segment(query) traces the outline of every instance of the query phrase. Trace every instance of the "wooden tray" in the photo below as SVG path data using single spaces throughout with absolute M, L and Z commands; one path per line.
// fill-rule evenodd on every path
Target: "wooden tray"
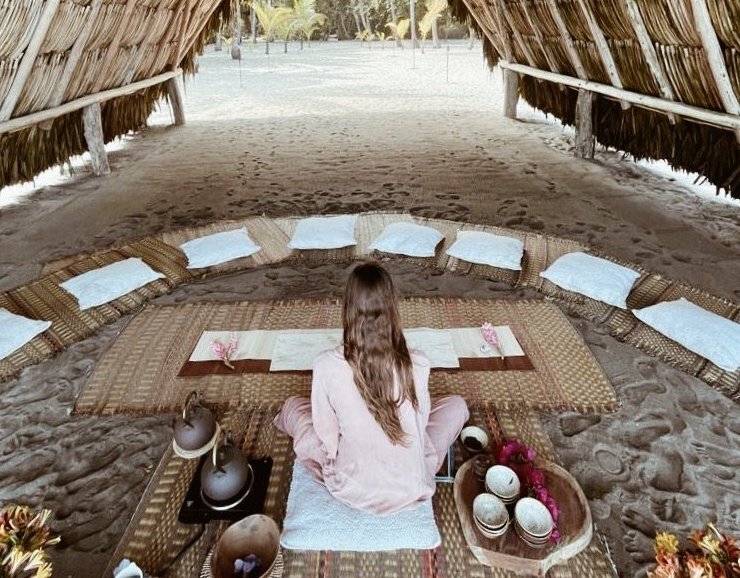
M 519 573 L 544 577 L 548 569 L 576 555 L 587 547 L 592 537 L 592 522 L 590 510 L 586 499 L 576 480 L 564 469 L 552 463 L 537 464 L 545 475 L 547 488 L 557 503 L 561 513 L 558 522 L 558 527 L 561 537 L 558 545 L 551 542 L 540 548 L 533 548 L 520 539 L 511 525 L 504 536 L 494 539 L 485 538 L 478 530 L 473 519 L 472 504 L 475 496 L 485 491 L 483 482 L 475 478 L 472 467 L 473 459 L 462 464 L 456 475 L 454 485 L 454 496 L 458 514 L 464 535 L 470 549 L 482 565 L 505 568 Z

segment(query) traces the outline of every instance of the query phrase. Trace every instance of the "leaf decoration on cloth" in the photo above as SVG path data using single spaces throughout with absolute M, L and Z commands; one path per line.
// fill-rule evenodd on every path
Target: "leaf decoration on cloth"
M 503 351 L 497 334 L 493 325 L 488 322 L 486 322 L 482 325 L 481 330 L 484 340 L 492 347 L 494 351 L 500 355 L 501 359 L 504 359 Z
M 232 356 L 236 353 L 238 346 L 238 339 L 235 333 L 231 333 L 228 344 L 224 345 L 218 340 L 214 338 L 211 342 L 211 349 L 215 356 L 222 360 L 225 365 L 231 369 L 235 369 L 231 362 Z

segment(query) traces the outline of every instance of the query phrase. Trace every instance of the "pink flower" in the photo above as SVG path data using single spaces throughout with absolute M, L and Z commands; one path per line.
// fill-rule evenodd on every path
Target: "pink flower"
M 227 367 L 234 369 L 234 367 L 231 363 L 231 358 L 238 349 L 238 339 L 236 333 L 231 333 L 228 344 L 226 346 L 216 339 L 213 339 L 210 344 L 211 345 L 211 349 L 215 356 L 222 360 Z
M 492 324 L 486 321 L 481 327 L 481 331 L 485 341 L 499 354 L 502 359 L 504 358 L 503 351 L 501 347 L 500 342 L 497 335 L 495 330 Z

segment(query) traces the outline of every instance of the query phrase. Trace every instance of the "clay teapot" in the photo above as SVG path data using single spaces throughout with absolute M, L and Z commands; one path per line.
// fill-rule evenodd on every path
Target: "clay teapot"
M 177 416 L 174 427 L 174 434 L 173 447 L 176 454 L 186 458 L 193 458 L 198 457 L 209 451 L 214 443 L 219 427 L 211 411 L 203 405 L 201 398 L 196 391 L 192 391 L 186 399 L 182 414 Z
M 240 450 L 233 442 L 227 432 L 223 437 L 223 445 L 219 441 L 214 445 L 210 459 L 205 462 L 201 470 L 201 495 L 205 503 L 213 509 L 222 510 L 232 508 L 241 502 L 248 494 L 254 479 L 252 468 Z

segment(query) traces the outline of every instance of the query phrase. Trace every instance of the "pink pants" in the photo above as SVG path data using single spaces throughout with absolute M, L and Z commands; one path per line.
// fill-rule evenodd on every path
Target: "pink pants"
M 274 425 L 279 429 L 293 438 L 296 457 L 316 479 L 322 480 L 321 464 L 324 460 L 322 445 L 313 427 L 310 398 L 294 396 L 286 400 L 281 411 L 274 420 Z M 464 399 L 457 395 L 449 395 L 433 401 L 426 431 L 437 454 L 437 463 L 435 472 L 440 468 L 446 457 L 448 450 L 469 418 L 469 410 Z

